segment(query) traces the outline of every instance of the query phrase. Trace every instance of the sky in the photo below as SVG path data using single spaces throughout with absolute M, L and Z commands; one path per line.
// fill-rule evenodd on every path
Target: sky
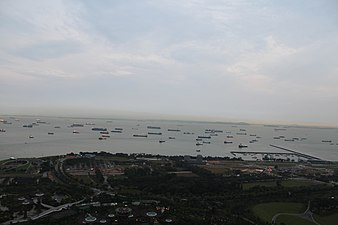
M 152 117 L 160 116 L 170 118 L 213 118 L 217 120 L 265 121 L 309 124 L 338 125 L 338 0 L 285 0 L 281 1 L 259 0 L 152 0 L 125 0 L 121 1 L 71 0 L 1 0 L 0 8 L 0 114 L 20 114 L 72 116 L 148 115 Z

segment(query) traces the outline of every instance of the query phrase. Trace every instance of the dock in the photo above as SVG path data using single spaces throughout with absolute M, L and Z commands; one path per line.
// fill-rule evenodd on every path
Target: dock
M 321 160 L 320 158 L 309 155 L 302 153 L 289 149 L 282 147 L 270 144 L 270 146 L 276 148 L 286 151 L 293 153 L 294 153 L 294 155 L 302 157 L 313 160 Z
M 292 156 L 296 156 L 305 158 L 309 160 L 316 161 L 324 161 L 319 158 L 313 156 L 298 152 L 293 150 L 278 146 L 270 144 L 271 147 L 277 148 L 287 152 L 273 152 L 255 151 L 232 151 L 229 153 L 234 154 L 246 154 L 250 155 L 251 154 L 256 155 L 254 154 L 267 155 L 277 155 Z

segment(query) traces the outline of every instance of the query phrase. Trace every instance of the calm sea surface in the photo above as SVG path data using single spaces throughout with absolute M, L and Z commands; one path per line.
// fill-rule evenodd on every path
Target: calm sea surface
M 260 125 L 239 125 L 219 123 L 170 121 L 121 120 L 85 119 L 59 118 L 45 117 L 41 119 L 37 126 L 30 128 L 22 127 L 37 122 L 39 118 L 29 117 L 0 117 L 11 125 L 0 122 L 0 130 L 5 128 L 6 132 L 0 132 L 0 159 L 5 159 L 11 157 L 36 157 L 63 154 L 71 152 L 92 151 L 99 151 L 133 153 L 148 153 L 166 155 L 195 155 L 200 154 L 206 156 L 233 156 L 230 151 L 247 151 L 280 152 L 284 151 L 270 146 L 272 144 L 287 148 L 326 160 L 338 161 L 338 129 L 333 129 L 294 127 L 279 126 L 275 127 Z M 209 133 L 205 133 L 206 129 L 211 129 L 223 131 L 223 133 L 213 133 L 218 135 L 198 142 L 211 142 L 196 147 L 198 135 L 209 136 Z M 91 130 L 95 127 L 107 128 L 110 137 L 105 140 L 99 140 L 100 132 Z M 148 134 L 148 138 L 133 137 L 134 134 Z M 110 133 L 116 128 L 123 128 L 122 133 Z M 71 127 L 73 123 L 84 124 L 84 127 Z M 248 148 L 239 149 L 238 144 L 248 145 Z M 161 132 L 163 135 L 152 135 L 147 132 Z M 147 129 L 148 126 L 160 127 L 160 129 Z M 225 140 L 232 141 L 232 144 L 224 144 Z M 78 134 L 73 134 L 74 130 L 78 131 Z M 166 141 L 159 144 L 159 140 Z M 167 131 L 172 129 L 180 131 Z M 89 123 L 96 125 L 85 125 Z M 227 136 L 234 136 L 228 139 Z M 253 140 L 257 142 L 249 143 Z M 48 134 L 50 131 L 53 135 Z

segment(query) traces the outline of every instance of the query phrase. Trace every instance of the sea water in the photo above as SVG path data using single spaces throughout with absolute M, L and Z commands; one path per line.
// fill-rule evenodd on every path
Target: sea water
M 115 153 L 119 152 L 128 153 L 147 153 L 165 155 L 181 155 L 226 156 L 233 157 L 232 151 L 238 151 L 281 152 L 285 151 L 269 146 L 272 144 L 326 160 L 338 161 L 338 129 L 309 127 L 285 126 L 267 126 L 261 125 L 205 122 L 175 121 L 107 119 L 59 118 L 53 117 L 14 117 L 4 116 L 0 118 L 12 124 L 0 123 L 0 130 L 5 128 L 6 132 L 0 132 L 0 159 L 5 159 L 11 157 L 37 157 L 89 151 L 103 151 Z M 210 143 L 196 146 L 198 136 L 210 136 L 205 130 L 219 130 L 224 132 L 213 133 L 217 135 L 199 142 L 205 141 Z M 92 131 L 93 127 L 107 128 L 110 136 L 104 140 L 99 140 L 100 132 Z M 110 133 L 116 128 L 123 128 L 122 133 Z M 132 136 L 135 134 L 148 134 L 147 138 Z M 31 128 L 22 127 L 36 122 L 38 125 Z M 163 135 L 151 135 L 147 132 L 161 132 Z M 72 124 L 83 124 L 83 127 L 71 127 Z M 160 129 L 147 129 L 148 126 L 160 127 Z M 247 145 L 249 147 L 240 149 L 239 144 Z M 224 144 L 225 140 L 234 142 L 231 144 Z M 286 138 L 273 139 L 282 135 Z M 295 139 L 294 141 L 285 141 L 285 139 Z M 166 141 L 160 144 L 159 140 Z M 167 131 L 172 129 L 180 131 Z M 79 133 L 73 133 L 74 129 Z M 92 123 L 96 125 L 85 125 Z M 234 136 L 228 139 L 227 136 Z M 257 142 L 249 143 L 253 140 Z M 332 142 L 322 142 L 323 140 Z M 48 134 L 51 131 L 53 135 Z

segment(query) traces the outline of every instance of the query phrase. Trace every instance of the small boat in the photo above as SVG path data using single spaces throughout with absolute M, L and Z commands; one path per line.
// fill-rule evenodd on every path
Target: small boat
M 107 131 L 100 131 L 100 134 L 109 134 L 109 132 Z
M 30 135 L 29 138 L 34 138 L 34 136 Z
M 202 139 L 201 138 L 197 138 L 196 141 L 202 141 Z
M 196 150 L 196 152 L 200 152 L 202 150 L 197 149 L 199 150 Z
M 48 132 L 48 135 L 54 135 L 54 133 L 52 132 Z
M 62 128 L 60 126 L 56 126 L 53 128 Z
M 212 142 L 208 141 L 203 141 L 203 144 L 210 144 Z
M 230 141 L 224 141 L 224 144 L 232 144 L 234 142 Z
M 71 127 L 84 127 L 84 125 L 82 124 L 77 124 L 75 123 L 70 126 Z
M 6 130 L 4 129 L 0 129 L 0 132 L 6 132 Z
M 74 129 L 73 134 L 79 134 L 79 131 L 75 130 Z
M 197 146 L 203 145 L 203 143 L 197 142 L 196 145 Z
M 242 148 L 247 148 L 248 146 L 247 145 L 239 144 L 239 146 L 237 147 Z
M 333 141 L 329 140 L 322 140 L 323 143 L 331 143 Z
M 164 143 L 166 141 L 163 140 L 159 140 L 159 143 Z
M 175 139 L 175 137 L 169 137 L 169 139 Z
M 109 138 L 111 136 L 109 135 L 103 134 L 102 137 L 105 138 Z
M 106 138 L 102 137 L 97 138 L 100 140 L 106 140 Z
M 233 136 L 232 135 L 228 135 L 227 138 L 233 138 Z

